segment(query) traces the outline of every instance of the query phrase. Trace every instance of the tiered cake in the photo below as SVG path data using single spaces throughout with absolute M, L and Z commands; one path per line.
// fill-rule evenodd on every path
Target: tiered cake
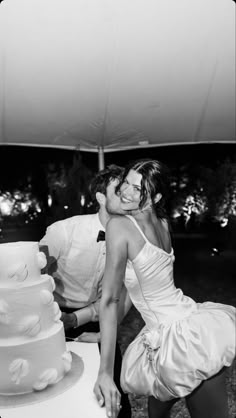
M 46 258 L 43 252 L 39 252 L 38 242 L 17 242 L 15 243 L 0 244 L 0 394 L 5 395 L 22 394 L 45 389 L 49 385 L 54 384 L 61 380 L 71 367 L 72 358 L 71 353 L 66 350 L 64 328 L 60 319 L 61 313 L 58 305 L 53 299 L 54 282 L 51 276 L 41 274 L 41 270 L 46 264 Z

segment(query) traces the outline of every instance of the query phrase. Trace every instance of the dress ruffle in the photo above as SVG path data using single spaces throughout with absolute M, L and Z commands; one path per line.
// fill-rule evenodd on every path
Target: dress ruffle
M 187 396 L 205 380 L 216 374 L 225 366 L 230 366 L 235 356 L 235 321 L 236 311 L 234 307 L 217 303 L 208 302 L 197 305 L 197 310 L 189 316 L 183 319 L 174 321 L 170 324 L 161 326 L 157 329 L 149 329 L 145 326 L 125 352 L 123 360 L 121 376 L 121 385 L 124 391 L 141 395 L 153 396 L 163 401 Z

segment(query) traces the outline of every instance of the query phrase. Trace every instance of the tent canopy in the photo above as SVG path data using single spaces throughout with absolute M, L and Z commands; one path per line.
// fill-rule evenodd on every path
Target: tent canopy
M 0 144 L 47 146 L 95 151 L 99 150 L 112 151 L 149 146 L 209 142 L 235 142 L 235 4 L 230 0 L 66 0 L 4 0 L 0 5 Z

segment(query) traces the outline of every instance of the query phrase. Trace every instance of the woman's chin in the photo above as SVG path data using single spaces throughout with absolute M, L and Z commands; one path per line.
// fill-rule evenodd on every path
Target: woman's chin
M 128 212 L 136 211 L 138 209 L 137 205 L 136 208 L 133 204 L 127 203 L 122 203 L 121 201 L 120 207 L 123 211 Z

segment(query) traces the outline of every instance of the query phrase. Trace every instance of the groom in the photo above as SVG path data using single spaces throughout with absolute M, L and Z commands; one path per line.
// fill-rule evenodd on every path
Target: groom
M 98 173 L 91 182 L 90 189 L 92 199 L 96 203 L 98 211 L 94 214 L 75 216 L 55 223 L 48 227 L 45 235 L 40 242 L 40 249 L 45 252 L 48 258 L 48 273 L 54 277 L 56 288 L 54 294 L 55 299 L 58 303 L 62 312 L 62 320 L 64 324 L 67 339 L 75 338 L 82 334 L 84 339 L 89 341 L 99 334 L 99 308 L 102 286 L 102 280 L 105 268 L 106 247 L 104 239 L 106 224 L 110 218 L 110 215 L 120 213 L 120 200 L 114 191 L 124 170 L 116 165 L 111 165 L 106 169 Z M 120 386 L 120 373 L 122 357 L 118 344 L 116 344 L 116 355 L 114 373 L 115 382 L 121 393 L 121 410 L 118 418 L 131 418 L 131 410 L 128 395 L 124 394 Z M 121 322 L 131 306 L 131 302 L 124 287 L 123 287 L 119 310 L 119 317 Z M 126 268 L 126 276 L 134 276 L 134 271 L 130 268 Z

